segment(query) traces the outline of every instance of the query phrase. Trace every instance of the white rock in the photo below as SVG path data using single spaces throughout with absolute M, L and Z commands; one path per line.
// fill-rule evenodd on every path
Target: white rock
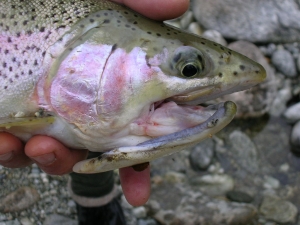
M 137 207 L 133 209 L 133 214 L 138 218 L 145 218 L 147 216 L 147 212 L 145 207 L 143 206 L 139 206 L 141 207 Z

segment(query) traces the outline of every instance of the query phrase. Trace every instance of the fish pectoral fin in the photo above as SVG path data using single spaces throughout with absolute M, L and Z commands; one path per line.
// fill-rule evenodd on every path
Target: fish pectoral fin
M 48 116 L 46 117 L 21 117 L 23 118 L 18 117 L 10 118 L 0 119 L 0 130 L 8 130 L 14 127 L 25 127 L 42 126 L 49 125 L 55 122 L 55 117 L 53 116 Z
M 183 149 L 194 145 L 218 132 L 229 123 L 233 119 L 237 109 L 235 103 L 231 102 L 227 102 L 216 105 L 216 112 L 208 119 L 204 122 L 194 127 L 146 141 L 136 146 L 120 147 L 104 153 L 97 158 L 89 159 L 79 162 L 73 167 L 73 171 L 79 173 L 97 173 L 140 164 L 151 161 L 160 157 L 166 156 Z

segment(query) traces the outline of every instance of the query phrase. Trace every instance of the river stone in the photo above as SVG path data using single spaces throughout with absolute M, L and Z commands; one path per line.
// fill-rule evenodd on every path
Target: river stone
M 291 123 L 296 123 L 299 119 L 300 121 L 300 102 L 298 103 L 297 103 L 291 106 L 285 111 L 284 116 L 287 120 L 287 121 Z
M 227 44 L 226 40 L 222 37 L 221 33 L 215 30 L 206 30 L 202 35 L 203 37 L 220 44 L 224 46 L 227 46 Z
M 249 137 L 244 133 L 240 131 L 237 130 L 232 132 L 229 136 L 230 141 L 232 146 L 231 150 L 236 161 L 240 166 L 242 168 L 248 172 L 251 173 L 255 173 L 259 170 L 258 161 L 257 150 L 255 145 Z
M 248 194 L 244 192 L 236 190 L 231 190 L 233 191 L 230 191 L 226 193 L 226 197 L 230 200 L 236 202 L 245 203 L 249 203 L 253 201 L 253 197 L 252 197 Z
M 237 39 L 247 40 L 251 42 L 289 42 L 300 41 L 300 18 L 299 1 L 293 0 L 263 0 L 265 1 L 257 0 L 248 1 L 240 0 L 195 0 L 192 7 L 195 17 L 200 24 L 207 29 L 214 29 L 219 31 L 223 36 L 223 37 L 236 40 Z
M 199 177 L 195 177 L 190 181 L 192 185 L 197 186 L 197 188 L 201 191 L 209 195 L 213 196 L 217 196 L 222 195 L 233 189 L 234 185 L 234 180 L 231 176 L 224 174 L 210 174 Z
M 292 130 L 291 140 L 292 144 L 296 149 L 294 149 L 298 151 L 296 152 L 300 152 L 300 121 L 298 122 L 294 125 L 294 126 Z
M 240 53 L 261 64 L 265 68 L 267 75 L 266 80 L 262 83 L 248 90 L 234 93 L 225 96 L 219 99 L 222 101 L 226 101 L 230 100 L 235 102 L 238 107 L 237 118 L 245 118 L 258 117 L 268 112 L 277 93 L 278 86 L 280 85 L 279 80 L 275 77 L 274 70 L 270 66 L 266 59 L 258 47 L 251 43 L 246 41 L 237 41 L 228 45 L 228 47 Z
M 78 223 L 77 221 L 61 215 L 57 214 L 52 214 L 48 216 L 47 215 L 46 221 L 45 219 L 44 225 L 52 225 L 56 224 L 63 225 L 77 225 Z
M 12 192 L 0 200 L 0 211 L 3 212 L 15 212 L 27 209 L 28 208 L 39 200 L 40 196 L 36 189 L 29 187 L 22 187 L 16 190 L 17 191 Z
M 284 49 L 277 49 L 273 54 L 271 59 L 272 63 L 277 69 L 277 70 L 281 72 L 288 77 L 295 77 L 297 73 L 296 66 L 294 59 L 291 53 L 288 51 Z
M 300 54 L 298 55 L 297 64 L 298 71 L 300 74 Z
M 212 139 L 206 139 L 205 141 L 201 142 L 195 146 L 193 148 L 192 146 L 191 152 L 189 156 L 189 161 L 193 170 L 198 171 L 202 171 L 207 169 L 211 164 L 214 154 L 214 144 Z
M 298 210 L 296 206 L 290 202 L 285 200 L 280 199 L 274 196 L 265 196 L 259 209 L 259 211 L 265 218 L 273 221 L 279 223 L 295 223 L 298 212 Z

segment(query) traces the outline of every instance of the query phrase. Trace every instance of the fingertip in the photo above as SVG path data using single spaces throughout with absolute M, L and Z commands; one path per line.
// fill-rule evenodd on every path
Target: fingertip
M 124 168 L 120 169 L 120 178 L 121 184 L 125 197 L 130 204 L 134 206 L 140 206 L 145 204 L 148 200 L 150 196 L 150 187 L 151 189 L 150 180 L 150 166 L 148 166 L 145 170 L 141 171 L 136 171 L 131 167 Z
M 11 168 L 18 168 L 25 167 L 31 164 L 32 163 L 30 159 L 25 155 L 23 150 L 24 146 L 21 140 L 13 135 L 5 132 L 1 132 L 3 133 L 0 133 L 0 164 L 6 167 Z
M 165 20 L 172 19 L 178 17 L 184 13 L 185 12 L 186 12 L 189 6 L 189 0 L 170 0 L 166 1 L 156 0 L 142 0 L 138 1 L 134 0 L 111 0 L 118 3 L 123 4 L 132 9 L 140 13 L 149 18 L 156 20 Z
M 72 169 L 75 164 L 76 163 L 86 158 L 87 150 L 71 150 L 58 141 L 53 138 L 45 136 L 35 136 L 29 140 L 25 148 L 25 152 L 42 170 L 48 174 L 55 175 L 61 175 L 66 174 L 72 172 Z

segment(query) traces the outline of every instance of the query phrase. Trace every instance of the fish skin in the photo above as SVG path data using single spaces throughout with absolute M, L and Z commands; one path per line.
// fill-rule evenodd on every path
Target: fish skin
M 181 104 L 195 105 L 225 94 L 246 89 L 264 80 L 266 75 L 263 67 L 244 56 L 213 42 L 148 19 L 122 6 L 106 1 L 93 0 L 81 1 L 68 1 L 52 0 L 48 1 L 26 0 L 21 1 L 11 0 L 7 1 L 1 0 L 0 5 L 0 124 L 4 124 L 2 129 L 14 134 L 26 141 L 33 135 L 40 134 L 52 136 L 70 147 L 77 148 L 86 148 L 93 151 L 107 151 L 117 147 L 134 146 L 154 138 L 147 135 L 148 124 L 135 131 L 141 121 L 145 123 L 153 103 L 166 99 Z M 190 78 L 181 75 L 187 63 L 197 67 L 198 73 Z M 31 119 L 36 117 L 40 120 L 46 116 L 53 116 L 54 120 L 48 118 L 46 122 L 33 124 Z

